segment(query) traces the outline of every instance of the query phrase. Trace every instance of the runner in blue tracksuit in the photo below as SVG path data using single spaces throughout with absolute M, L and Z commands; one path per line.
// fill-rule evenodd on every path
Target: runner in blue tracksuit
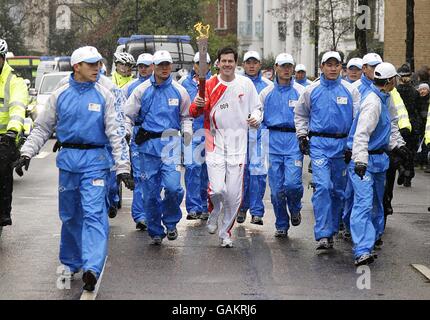
M 306 71 L 306 66 L 302 64 L 297 64 L 295 68 L 295 74 L 294 79 L 295 77 L 295 82 L 303 86 L 304 87 L 306 87 L 312 84 L 312 81 L 309 80 L 306 75 L 307 69 Z
M 135 188 L 133 192 L 133 197 L 131 210 L 132 218 L 136 224 L 136 228 L 145 231 L 147 228 L 147 216 L 144 210 L 143 205 L 142 178 L 140 168 L 140 159 L 138 147 L 134 140 L 139 128 L 139 123 L 136 123 L 133 129 L 133 134 L 131 137 L 130 144 L 131 160 L 133 176 L 135 183 Z M 146 53 L 142 53 L 138 58 L 136 63 L 139 77 L 125 85 L 122 90 L 127 99 L 128 99 L 134 90 L 140 85 L 146 81 L 149 80 L 153 72 L 153 55 Z
M 288 233 L 290 214 L 293 226 L 298 226 L 301 221 L 301 216 L 300 212 L 302 207 L 301 201 L 304 191 L 302 181 L 303 155 L 300 150 L 297 138 L 295 133 L 294 118 L 294 108 L 305 89 L 304 87 L 296 83 L 293 77 L 294 58 L 289 54 L 283 53 L 277 56 L 275 63 L 276 76 L 274 84 L 264 89 L 261 93 L 260 98 L 264 108 L 264 116 L 263 123 L 269 132 L 269 183 L 271 191 L 271 199 L 276 218 L 275 226 L 276 230 L 275 237 L 286 237 Z
M 323 55 L 321 66 L 322 74 L 319 80 L 307 87 L 295 109 L 295 125 L 301 151 L 305 154 L 310 154 L 313 173 L 313 182 L 315 186 L 315 191 L 312 198 L 315 218 L 315 238 L 318 242 L 317 250 L 333 248 L 333 236 L 338 232 L 344 204 L 344 192 L 347 180 L 346 164 L 344 158 L 344 154 L 346 150 L 346 139 L 352 124 L 354 112 L 359 107 L 360 97 L 358 90 L 339 76 L 342 69 L 341 58 L 338 52 L 329 51 Z
M 192 121 L 189 115 L 190 98 L 185 89 L 179 84 L 173 80 L 171 75 L 173 61 L 169 52 L 162 50 L 154 53 L 154 75 L 134 90 L 128 100 L 124 109 L 127 117 L 127 132 L 131 132 L 136 122 L 141 123 L 139 130 L 135 138 L 135 142 L 138 146 L 140 157 L 140 168 L 142 175 L 143 199 L 144 210 L 147 214 L 148 233 L 153 240 L 152 244 L 160 245 L 167 232 L 167 238 L 174 241 L 178 236 L 176 225 L 180 221 L 182 214 L 180 207 L 184 195 L 184 191 L 180 184 L 181 176 L 181 139 L 179 135 L 180 128 L 185 136 L 192 138 Z M 160 202 L 160 189 L 164 187 L 164 199 Z
M 43 113 L 39 115 L 35 123 L 35 127 L 21 150 L 21 156 L 16 166 L 17 173 L 22 175 L 22 166 L 27 170 L 31 158 L 38 154 L 43 145 L 47 142 L 56 127 L 57 140 L 61 143 L 61 149 L 57 157 L 57 166 L 60 170 L 59 185 L 59 211 L 62 224 L 60 251 L 60 260 L 73 274 L 83 268 L 84 289 L 92 291 L 102 270 L 106 257 L 108 246 L 108 233 L 109 229 L 106 198 L 108 176 L 111 165 L 111 155 L 107 149 L 107 144 L 112 147 L 112 154 L 115 161 L 117 178 L 132 190 L 134 183 L 130 173 L 129 151 L 125 138 L 124 120 L 120 105 L 118 105 L 110 91 L 97 82 L 101 56 L 94 47 L 83 47 L 74 51 L 71 57 L 71 61 L 74 71 L 66 84 L 54 91 L 48 101 Z
M 378 54 L 374 53 L 369 53 L 364 56 L 361 62 L 362 66 L 363 72 L 360 79 L 356 81 L 353 85 L 358 89 L 361 99 L 361 103 L 371 91 L 371 85 L 373 84 L 374 74 L 375 69 L 378 64 L 382 63 L 382 58 Z M 347 185 L 345 191 L 345 204 L 342 216 L 342 220 L 344 224 L 343 236 L 345 240 L 351 240 L 350 227 L 350 218 L 354 197 L 352 184 L 348 174 Z M 352 153 L 349 148 L 346 153 L 348 154 L 346 162 L 349 164 L 351 157 Z
M 202 115 L 194 120 L 193 125 L 194 138 L 191 145 L 184 147 L 184 154 L 185 176 L 184 175 L 186 194 L 186 200 L 187 220 L 193 220 L 198 219 L 207 220 L 209 215 L 207 204 L 208 177 L 207 168 L 204 157 L 204 143 L 205 139 L 204 122 L 204 116 Z M 194 63 L 193 70 L 185 77 L 178 82 L 187 90 L 192 102 L 197 95 L 199 86 L 199 77 L 198 79 L 200 52 L 197 52 L 194 57 Z M 207 58 L 208 72 L 206 76 L 207 80 L 211 78 L 210 66 L 211 60 L 208 53 Z
M 354 189 L 354 201 L 350 221 L 351 232 L 354 246 L 355 265 L 361 265 L 373 262 L 374 258 L 372 253 L 376 240 L 380 237 L 379 230 L 383 230 L 384 218 L 383 197 L 384 193 L 386 172 L 389 166 L 389 158 L 385 151 L 391 150 L 395 153 L 409 153 L 397 127 L 397 112 L 391 100 L 390 93 L 395 87 L 397 74 L 395 67 L 389 63 L 381 63 L 375 69 L 375 84 L 371 84 L 371 91 L 361 104 L 359 112 L 355 119 L 348 138 L 348 147 L 352 149 L 352 160 L 348 168 L 349 175 Z M 375 227 L 374 216 L 379 217 L 379 227 Z
M 259 225 L 263 225 L 264 205 L 263 201 L 266 188 L 267 171 L 266 158 L 267 141 L 268 139 L 265 128 L 262 124 L 258 129 L 249 129 L 248 142 L 248 158 L 244 173 L 244 195 L 241 207 L 237 219 L 238 224 L 245 222 L 247 210 L 250 210 L 251 217 L 251 223 Z M 259 53 L 255 51 L 249 51 L 244 54 L 243 65 L 245 72 L 245 76 L 251 79 L 258 93 L 268 86 L 274 83 L 262 76 L 261 69 L 261 59 Z
M 354 83 L 360 79 L 362 75 L 362 67 L 363 63 L 361 58 L 353 58 L 348 61 L 347 68 L 347 75 L 345 79 L 347 81 L 350 83 Z

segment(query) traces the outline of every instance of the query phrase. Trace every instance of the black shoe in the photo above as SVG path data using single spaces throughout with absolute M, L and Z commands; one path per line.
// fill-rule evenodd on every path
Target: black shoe
M 176 240 L 178 236 L 178 232 L 176 228 L 172 230 L 168 230 L 167 232 L 167 236 L 168 240 L 173 241 L 171 240 Z
M 254 224 L 259 225 L 263 225 L 263 221 L 262 217 L 256 216 L 252 216 L 251 223 Z
M 118 215 L 117 214 L 118 209 L 117 208 L 113 206 L 114 207 L 110 207 L 109 209 L 109 213 L 108 214 L 109 218 L 113 219 L 114 218 Z
M 383 244 L 383 240 L 380 238 L 377 240 L 376 240 L 374 245 L 375 249 L 381 249 L 381 248 Z
M 333 239 L 331 238 L 323 238 L 319 240 L 317 245 L 316 250 L 323 250 L 332 249 L 333 247 Z
M 403 175 L 399 175 L 397 180 L 397 184 L 399 185 L 403 185 L 405 181 L 405 176 Z
M 239 211 L 238 215 L 237 216 L 237 220 L 236 218 L 237 223 L 244 223 L 246 219 L 247 211 Z
M 291 223 L 293 226 L 297 226 L 300 225 L 301 221 L 301 214 L 299 211 L 299 213 L 295 215 L 291 215 Z
M 136 224 L 136 229 L 140 229 L 141 231 L 145 231 L 147 230 L 147 226 L 145 222 L 143 221 L 141 221 Z
M 371 254 L 370 254 L 367 253 L 362 255 L 356 259 L 355 260 L 355 266 L 367 265 L 373 262 L 374 262 L 374 256 Z
M 196 213 L 192 212 L 188 214 L 186 219 L 189 220 L 195 220 L 199 219 L 199 215 Z
M 89 270 L 89 271 L 84 272 L 83 275 L 82 279 L 85 284 L 83 288 L 83 289 L 87 291 L 92 292 L 95 290 L 95 286 L 97 282 L 97 278 L 94 272 Z
M 8 226 L 12 225 L 12 221 L 10 217 L 3 217 L 1 218 L 0 219 L 0 227 Z
M 404 184 L 402 185 L 405 187 L 411 187 L 411 181 L 409 180 L 405 180 Z

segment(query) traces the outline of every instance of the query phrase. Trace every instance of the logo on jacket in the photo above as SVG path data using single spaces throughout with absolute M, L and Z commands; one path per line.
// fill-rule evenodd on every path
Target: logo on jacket
M 225 104 L 221 104 L 220 107 L 221 110 L 229 108 L 229 104 L 227 103 L 223 103 Z
M 316 160 L 315 161 L 314 159 L 313 164 L 319 167 L 322 167 L 325 161 L 324 159 L 318 159 Z
M 96 112 L 100 112 L 101 110 L 101 105 L 99 104 L 94 103 L 90 103 L 88 107 L 88 110 L 91 111 Z
M 337 104 L 344 105 L 346 105 L 348 102 L 348 98 L 346 97 L 337 97 Z
M 178 106 L 179 104 L 179 99 L 169 99 L 168 102 L 169 106 Z

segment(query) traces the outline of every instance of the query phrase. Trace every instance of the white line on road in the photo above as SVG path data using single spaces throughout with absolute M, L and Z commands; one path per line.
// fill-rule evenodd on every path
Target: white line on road
M 107 256 L 105 260 L 103 268 L 94 290 L 95 291 L 91 292 L 84 290 L 80 298 L 80 300 L 96 300 L 97 295 L 99 290 L 100 285 L 104 272 L 108 256 Z
M 410 265 L 422 274 L 429 280 L 430 280 L 430 269 L 427 267 L 423 265 L 417 264 L 412 264 Z
M 39 159 L 43 159 L 50 155 L 52 153 L 48 152 L 41 152 L 36 156 L 33 158 Z

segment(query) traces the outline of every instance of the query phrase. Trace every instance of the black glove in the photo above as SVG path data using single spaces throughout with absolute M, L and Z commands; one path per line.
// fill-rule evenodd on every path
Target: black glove
M 57 140 L 54 145 L 53 148 L 53 152 L 55 153 L 59 150 L 61 149 L 61 143 Z
M 130 134 L 126 134 L 125 137 L 127 144 L 130 144 L 131 136 Z
M 352 158 L 352 151 L 350 150 L 345 150 L 344 155 L 344 160 L 346 164 L 349 164 Z
M 405 138 L 409 137 L 411 135 L 411 131 L 407 128 L 403 128 L 399 130 L 402 137 Z
M 119 184 L 122 182 L 124 182 L 125 186 L 130 190 L 134 190 L 135 186 L 135 184 L 132 176 L 128 173 L 122 173 L 118 175 L 117 176 L 117 183 Z
M 411 160 L 411 151 L 405 146 L 400 146 L 402 147 L 397 147 L 392 150 L 392 153 L 397 156 L 401 158 L 404 163 L 405 161 L 405 163 L 409 161 L 410 158 Z
M 303 155 L 309 155 L 310 153 L 309 141 L 306 136 L 302 136 L 298 138 L 299 140 L 299 145 L 300 151 L 301 151 Z
M 184 132 L 183 137 L 184 144 L 185 146 L 189 146 L 192 140 L 192 134 L 191 134 L 188 132 Z
M 361 179 L 362 180 L 366 173 L 367 167 L 367 165 L 365 163 L 357 162 L 356 161 L 354 170 L 355 172 Z
M 8 131 L 3 135 L 1 139 L 1 143 L 3 143 L 11 147 L 17 148 L 16 147 L 16 141 L 17 133 L 14 131 L 10 131 L 12 130 Z
M 21 178 L 24 174 L 22 168 L 24 167 L 27 172 L 29 167 L 30 161 L 30 157 L 26 156 L 20 156 L 20 158 L 12 165 L 15 167 L 15 171 Z

